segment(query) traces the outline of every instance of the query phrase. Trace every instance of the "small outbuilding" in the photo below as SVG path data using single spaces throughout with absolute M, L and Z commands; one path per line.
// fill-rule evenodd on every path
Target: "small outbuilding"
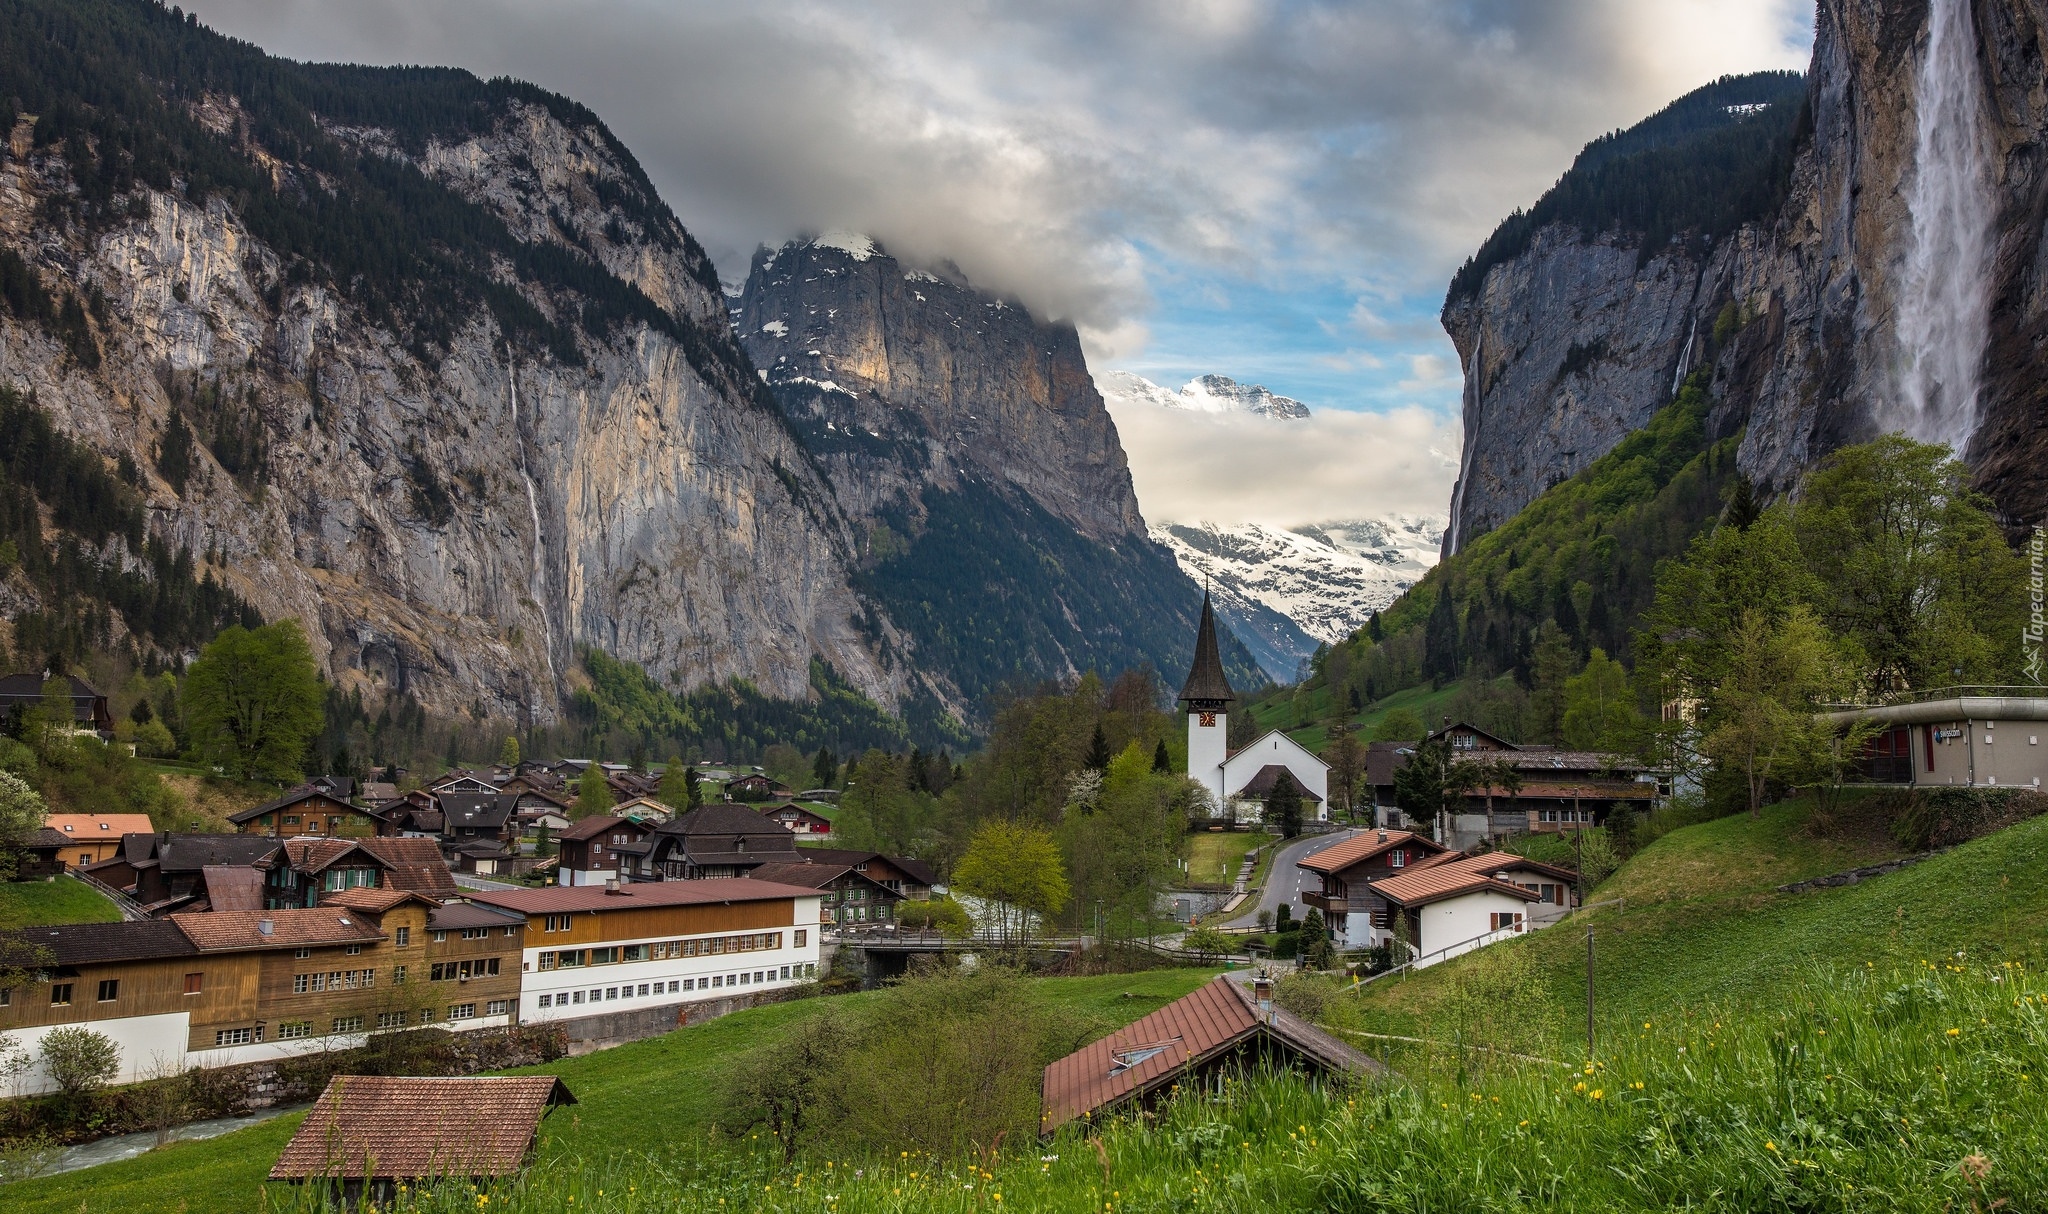
M 1320 1076 L 1337 1074 L 1362 1077 L 1385 1072 L 1380 1064 L 1313 1025 L 1273 1005 L 1270 982 L 1258 978 L 1251 990 L 1223 975 L 1124 1028 L 1047 1066 L 1043 1075 L 1041 1134 L 1049 1134 L 1070 1121 L 1093 1118 L 1125 1107 L 1150 1104 L 1176 1086 L 1190 1090 L 1215 1083 L 1227 1073 L 1250 1066 L 1268 1065 L 1292 1068 Z
M 541 1120 L 553 1107 L 577 1103 L 560 1079 L 552 1076 L 447 1078 L 350 1075 L 333 1077 L 269 1173 L 269 1179 L 294 1182 L 326 1180 L 351 1204 L 367 1195 L 374 1201 L 389 1201 L 399 1183 L 414 1185 L 441 1180 L 480 1182 L 518 1174 L 534 1147 Z

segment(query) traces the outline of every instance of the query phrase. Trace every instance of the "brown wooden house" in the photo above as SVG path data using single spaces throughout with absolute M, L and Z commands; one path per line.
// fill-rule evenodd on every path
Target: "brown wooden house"
M 311 787 L 302 787 L 272 801 L 229 815 L 229 819 L 243 833 L 285 838 L 300 836 L 320 836 L 360 838 L 395 833 L 395 829 L 379 814 Z

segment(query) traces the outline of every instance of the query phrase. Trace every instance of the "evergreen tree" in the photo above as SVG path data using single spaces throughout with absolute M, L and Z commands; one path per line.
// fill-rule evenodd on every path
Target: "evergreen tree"
M 1456 678 L 1460 670 L 1457 615 L 1448 586 L 1439 586 L 1437 597 L 1425 624 L 1423 674 L 1439 686 Z
M 694 767 L 686 767 L 683 776 L 685 792 L 684 804 L 687 809 L 695 809 L 703 804 L 703 796 L 701 779 Z
M 159 449 L 157 469 L 176 494 L 182 496 L 191 473 L 193 444 L 190 432 L 179 413 L 173 412 Z
M 1110 758 L 1107 738 L 1102 725 L 1098 719 L 1083 764 L 1085 768 L 1099 772 L 1105 772 L 1109 766 Z
M 1301 789 L 1289 773 L 1283 771 L 1277 778 L 1267 800 L 1264 819 L 1268 825 L 1277 826 L 1283 838 L 1291 839 L 1300 836 L 1303 822 L 1303 805 Z
M 1171 774 L 1171 759 L 1165 741 L 1162 737 L 1156 743 L 1152 759 L 1152 771 L 1161 774 Z
M 813 773 L 814 786 L 820 788 L 835 788 L 838 775 L 838 760 L 829 746 L 819 748 L 814 760 Z

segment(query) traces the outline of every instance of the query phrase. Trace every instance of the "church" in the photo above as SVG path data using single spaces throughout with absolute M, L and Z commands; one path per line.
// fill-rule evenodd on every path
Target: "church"
M 1267 797 L 1282 772 L 1291 776 L 1302 792 L 1304 820 L 1328 821 L 1328 764 L 1279 730 L 1271 731 L 1233 753 L 1228 746 L 1228 712 L 1236 697 L 1222 666 L 1212 605 L 1205 592 L 1192 669 L 1178 698 L 1187 711 L 1189 777 L 1208 790 L 1215 803 L 1215 815 L 1245 823 L 1259 821 Z

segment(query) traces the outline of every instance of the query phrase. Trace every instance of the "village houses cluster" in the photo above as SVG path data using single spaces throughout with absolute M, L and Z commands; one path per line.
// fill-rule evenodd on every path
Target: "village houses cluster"
M 358 1045 L 374 1032 L 427 1025 L 459 1030 L 542 1024 L 559 1025 L 569 1042 L 622 1040 L 730 1010 L 819 978 L 825 934 L 890 928 L 898 901 L 932 896 L 934 872 L 914 859 L 797 843 L 830 840 L 830 792 L 810 789 L 804 805 L 759 771 L 699 767 L 704 786 L 750 800 L 713 802 L 680 812 L 654 797 L 659 781 L 612 764 L 603 769 L 616 803 L 609 812 L 574 818 L 571 795 L 583 761 L 451 772 L 403 795 L 390 785 L 323 776 L 232 815 L 233 834 L 155 832 L 146 816 L 52 814 L 30 841 L 20 878 L 72 874 L 118 902 L 124 921 L 34 928 L 6 941 L 0 963 L 36 971 L 39 982 L 0 990 L 0 1033 L 35 1052 L 42 1034 L 82 1024 L 111 1037 L 121 1052 L 119 1081 Z M 32 1070 L 21 1089 L 46 1090 L 49 1078 Z

